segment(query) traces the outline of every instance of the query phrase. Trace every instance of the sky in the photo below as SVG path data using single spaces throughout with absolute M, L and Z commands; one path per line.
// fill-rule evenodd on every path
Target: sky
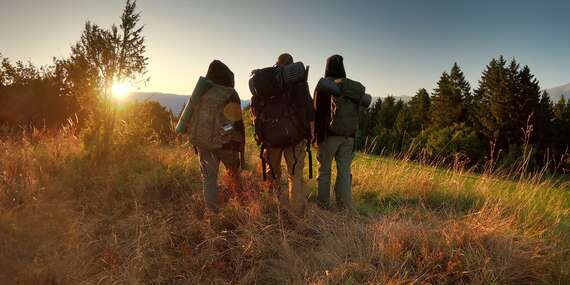
M 348 78 L 362 82 L 373 96 L 412 95 L 420 88 L 433 89 L 442 72 L 451 68 L 453 62 L 458 62 L 473 87 L 477 86 L 481 73 L 492 58 L 501 55 L 529 66 L 544 89 L 570 83 L 570 1 L 485 0 L 469 1 L 455 0 L 327 1 L 305 0 L 276 1 L 236 0 L 219 1 L 177 0 L 138 0 L 147 48 L 149 84 L 136 87 L 142 91 L 190 94 L 199 76 L 205 75 L 209 63 L 214 59 L 223 60 L 236 75 L 236 88 L 242 99 L 251 97 L 247 84 L 251 70 L 273 65 L 281 52 L 290 52 L 296 61 L 301 61 L 310 66 L 309 83 L 312 89 L 319 78 L 323 76 L 326 58 L 334 53 L 343 55 Z M 0 54 L 13 60 L 29 60 L 38 65 L 50 64 L 53 57 L 68 57 L 71 45 L 78 40 L 87 20 L 107 28 L 118 21 L 124 5 L 123 0 L 0 0 Z

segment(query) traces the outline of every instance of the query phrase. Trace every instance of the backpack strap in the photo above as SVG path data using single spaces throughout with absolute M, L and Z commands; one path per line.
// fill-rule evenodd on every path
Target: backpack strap
M 262 168 L 262 173 L 263 181 L 266 181 L 267 179 L 266 175 L 267 169 L 268 167 L 269 169 L 269 170 L 274 181 L 276 178 L 275 174 L 271 165 L 271 163 L 268 163 L 266 159 L 265 160 L 264 151 L 267 149 L 263 143 L 261 144 L 260 145 L 260 152 L 259 156 Z
M 295 172 L 296 166 L 298 162 L 296 154 L 296 145 L 292 145 L 293 152 L 292 150 L 293 158 L 294 162 L 293 163 L 292 171 L 292 175 L 295 175 Z

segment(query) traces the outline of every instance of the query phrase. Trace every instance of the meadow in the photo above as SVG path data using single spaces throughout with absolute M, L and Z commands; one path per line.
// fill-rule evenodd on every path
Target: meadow
M 197 157 L 190 146 L 183 141 L 170 144 L 140 143 L 126 135 L 118 139 L 106 159 L 95 159 L 90 153 L 82 136 L 65 129 L 57 133 L 35 131 L 18 138 L 1 138 L 0 143 L 0 284 L 570 284 L 570 185 L 563 180 L 543 173 L 506 174 L 499 171 L 474 173 L 458 165 L 429 165 L 410 161 L 358 154 L 353 167 L 355 211 L 323 210 L 314 205 L 315 179 L 308 181 L 308 208 L 302 220 L 292 219 L 283 214 L 274 196 L 266 191 L 257 166 L 257 149 L 250 141 L 248 148 L 249 167 L 243 174 L 244 187 L 255 194 L 250 200 L 229 199 L 218 216 L 205 218 Z

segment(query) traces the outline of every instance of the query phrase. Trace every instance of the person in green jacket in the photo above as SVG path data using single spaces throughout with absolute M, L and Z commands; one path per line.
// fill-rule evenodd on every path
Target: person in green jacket
M 343 57 L 339 55 L 333 55 L 327 59 L 325 74 L 325 79 L 339 86 L 340 93 L 335 94 L 316 88 L 314 97 L 315 115 L 315 138 L 318 145 L 318 153 L 317 158 L 319 163 L 318 174 L 318 190 L 317 203 L 326 208 L 330 207 L 331 177 L 331 168 L 333 159 L 336 160 L 337 170 L 337 175 L 334 189 L 336 201 L 339 208 L 344 209 L 352 209 L 352 192 L 351 188 L 352 180 L 351 167 L 353 155 L 356 131 L 358 127 L 359 107 L 365 91 L 363 86 L 359 83 L 346 78 L 346 74 L 343 63 Z

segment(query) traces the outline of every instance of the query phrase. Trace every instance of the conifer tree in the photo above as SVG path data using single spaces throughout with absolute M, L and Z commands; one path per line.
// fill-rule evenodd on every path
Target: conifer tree
M 468 104 L 471 104 L 472 98 L 469 83 L 465 80 L 464 75 L 457 63 L 454 63 L 450 73 L 444 72 L 441 76 L 433 95 L 431 108 L 431 125 L 435 128 L 444 128 L 456 123 L 462 123 L 467 121 L 467 116 Z
M 554 121 L 553 124 L 554 125 L 553 130 L 553 143 L 559 155 L 567 151 L 570 151 L 569 146 L 570 148 L 570 101 L 565 99 L 565 96 L 562 96 L 560 100 L 554 105 L 553 110 Z
M 498 59 L 493 59 L 484 71 L 477 90 L 475 98 L 477 102 L 478 128 L 487 140 L 495 141 L 498 148 L 505 150 L 512 145 L 522 145 L 529 138 L 529 143 L 537 143 L 540 139 L 544 143 L 547 138 L 552 119 L 550 102 L 547 94 L 541 94 L 538 81 L 527 66 L 522 67 L 513 59 L 509 64 L 501 55 Z M 531 137 L 527 136 L 530 132 Z
M 512 95 L 512 74 L 506 66 L 507 62 L 501 55 L 498 59 L 492 59 L 484 71 L 477 90 L 476 95 L 479 131 L 487 140 L 496 142 L 501 149 L 509 145 L 514 135 L 511 117 L 516 111 L 515 99 Z M 520 136 L 517 131 L 517 141 Z
M 416 94 L 412 98 L 408 104 L 409 108 L 410 123 L 408 131 L 410 135 L 415 136 L 419 134 L 425 127 L 429 121 L 431 100 L 430 99 L 429 94 L 426 89 L 423 88 L 418 90 Z

